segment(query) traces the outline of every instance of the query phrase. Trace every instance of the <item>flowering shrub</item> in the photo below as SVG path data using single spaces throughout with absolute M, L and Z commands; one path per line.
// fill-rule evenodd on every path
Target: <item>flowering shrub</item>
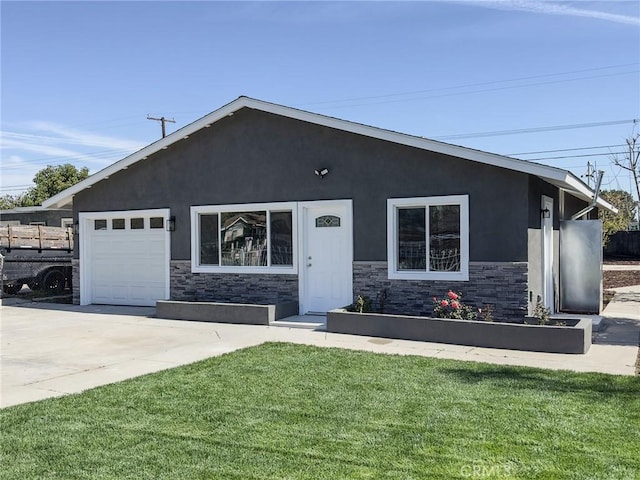
M 461 299 L 463 294 L 449 290 L 445 298 L 439 299 L 437 297 L 433 297 L 434 308 L 433 306 L 434 315 L 438 318 L 469 320 L 474 320 L 477 316 L 477 310 L 463 303 Z

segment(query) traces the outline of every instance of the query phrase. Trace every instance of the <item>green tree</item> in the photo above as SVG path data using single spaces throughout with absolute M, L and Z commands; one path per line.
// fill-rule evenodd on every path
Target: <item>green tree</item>
M 617 214 L 612 213 L 603 209 L 599 209 L 599 217 L 603 223 L 603 246 L 607 243 L 609 236 L 618 231 L 627 230 L 634 218 L 636 206 L 633 196 L 629 192 L 622 190 L 605 190 L 600 192 L 600 196 L 619 210 Z
M 14 195 L 6 194 L 1 196 L 0 197 L 0 210 L 6 210 L 21 206 L 22 206 L 23 200 L 24 195 Z
M 36 173 L 33 179 L 35 185 L 27 190 L 23 196 L 21 202 L 21 206 L 30 206 L 41 205 L 43 201 L 70 187 L 83 180 L 89 176 L 89 171 L 87 167 L 83 167 L 78 170 L 73 164 L 67 164 L 52 166 L 48 166 Z

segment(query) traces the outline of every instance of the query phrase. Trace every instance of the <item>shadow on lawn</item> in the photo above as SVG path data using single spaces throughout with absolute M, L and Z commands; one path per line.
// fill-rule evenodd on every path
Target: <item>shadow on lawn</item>
M 589 394 L 599 397 L 613 395 L 628 395 L 636 398 L 640 397 L 640 376 L 615 376 L 598 373 L 578 373 L 566 371 L 552 371 L 495 365 L 497 366 L 485 366 L 480 370 L 464 368 L 447 367 L 439 369 L 444 374 L 456 377 L 459 381 L 469 384 L 491 384 L 501 387 L 506 387 L 514 389 Z

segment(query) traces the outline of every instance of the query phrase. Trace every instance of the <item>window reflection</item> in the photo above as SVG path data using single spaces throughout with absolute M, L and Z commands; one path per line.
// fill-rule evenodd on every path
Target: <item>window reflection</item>
M 430 271 L 460 271 L 461 260 L 460 233 L 460 205 L 435 205 L 429 207 L 429 221 Z
M 200 265 L 219 265 L 219 253 L 218 230 L 218 214 L 206 214 L 200 215 Z
M 428 245 L 429 250 L 427 255 L 426 212 L 426 207 L 398 208 L 398 270 L 408 270 L 425 271 L 428 260 L 429 271 L 460 271 L 461 265 L 460 211 L 460 205 L 430 205 L 429 210 Z
M 271 265 L 278 265 L 293 266 L 293 251 L 292 228 L 292 214 L 289 210 L 284 212 L 270 212 L 271 259 Z
M 220 232 L 221 244 L 221 265 L 226 266 L 267 266 L 266 249 L 266 212 L 230 212 L 221 214 L 221 228 Z
M 398 210 L 398 230 L 399 234 L 398 243 L 398 270 L 417 270 L 424 271 L 426 267 L 426 238 L 425 234 L 426 224 L 425 213 L 426 209 L 422 207 L 414 208 L 402 208 Z

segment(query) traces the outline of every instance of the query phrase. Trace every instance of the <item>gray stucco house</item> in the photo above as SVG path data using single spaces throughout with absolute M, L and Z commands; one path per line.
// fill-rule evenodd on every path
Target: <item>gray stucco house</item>
M 73 225 L 72 208 L 52 209 L 48 209 L 41 206 L 33 206 L 31 207 L 17 207 L 5 210 L 0 210 L 0 226 L 15 225 L 38 225 L 60 227 L 68 227 Z
M 494 304 L 496 316 L 520 317 L 532 309 L 538 298 L 553 309 L 558 300 L 558 224 L 591 203 L 595 208 L 584 217 L 596 218 L 598 208 L 612 208 L 577 177 L 564 170 L 333 118 L 245 97 L 241 97 L 189 125 L 127 157 L 44 202 L 44 207 L 59 208 L 71 204 L 79 236 L 74 264 L 74 301 L 83 304 L 153 305 L 159 299 L 270 304 L 297 300 L 301 314 L 319 312 L 350 304 L 359 293 L 384 300 L 387 313 L 429 313 L 433 298 L 451 289 L 462 292 L 468 304 Z

